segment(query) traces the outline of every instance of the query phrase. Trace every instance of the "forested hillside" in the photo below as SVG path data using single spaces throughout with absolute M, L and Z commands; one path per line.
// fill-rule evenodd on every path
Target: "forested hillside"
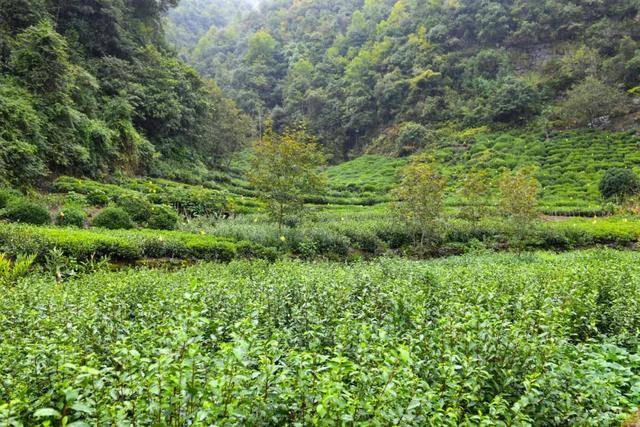
M 229 100 L 224 98 L 214 84 L 203 80 L 192 68 L 179 61 L 165 44 L 162 19 L 168 8 L 176 5 L 176 0 L 64 0 L 0 0 L 0 180 L 13 184 L 36 184 L 48 175 L 69 174 L 102 178 L 115 173 L 163 175 L 164 171 L 173 170 L 181 164 L 215 164 L 222 151 L 243 144 L 248 129 L 246 119 Z
M 182 0 L 177 6 L 169 11 L 166 21 L 166 34 L 168 42 L 176 48 L 182 57 L 188 57 L 199 41 L 208 32 L 214 32 L 239 19 L 253 9 L 254 5 L 251 1 L 245 0 Z
M 486 126 L 496 128 L 529 126 L 543 131 L 553 127 L 634 127 L 638 118 L 627 115 L 638 108 L 633 99 L 640 81 L 640 18 L 637 0 L 370 0 L 362 1 L 340 0 L 286 0 L 264 2 L 259 10 L 226 27 L 207 32 L 195 45 L 189 57 L 198 70 L 214 79 L 258 123 L 271 119 L 276 129 L 302 122 L 341 159 L 378 138 L 378 145 L 422 145 L 434 139 L 434 129 L 456 130 Z

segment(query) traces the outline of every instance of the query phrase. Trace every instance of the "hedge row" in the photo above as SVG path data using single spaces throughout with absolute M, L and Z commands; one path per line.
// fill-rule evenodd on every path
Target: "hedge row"
M 36 254 L 39 260 L 44 260 L 47 254 L 54 248 L 62 250 L 64 254 L 82 260 L 94 257 L 107 257 L 114 261 L 133 261 L 146 258 L 156 259 L 161 258 L 171 258 L 216 261 L 229 261 L 236 258 L 254 258 L 275 259 L 277 255 L 275 250 L 254 243 L 225 238 L 171 231 L 131 230 L 84 230 L 68 228 L 39 227 L 29 225 L 0 223 L 0 252 L 15 255 L 19 253 Z

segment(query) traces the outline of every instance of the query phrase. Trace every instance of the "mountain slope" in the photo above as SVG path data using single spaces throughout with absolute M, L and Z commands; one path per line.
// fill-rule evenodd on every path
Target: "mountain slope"
M 161 173 L 177 164 L 214 163 L 228 147 L 242 145 L 248 130 L 244 116 L 212 84 L 202 80 L 193 69 L 181 62 L 166 48 L 161 18 L 176 1 L 136 0 L 70 0 L 0 0 L 0 181 L 16 184 L 32 184 L 42 182 L 47 175 L 68 174 L 101 177 L 122 172 L 132 174 Z
M 414 123 L 426 129 L 449 127 L 455 130 L 486 125 L 501 129 L 533 125 L 538 128 L 608 126 L 614 118 L 638 109 L 625 93 L 640 85 L 640 19 L 638 2 L 631 0 L 481 0 L 375 0 L 357 1 L 335 0 L 267 1 L 257 11 L 226 27 L 205 34 L 190 59 L 199 71 L 215 78 L 226 93 L 233 97 L 242 109 L 262 122 L 266 116 L 276 128 L 303 122 L 340 158 L 361 150 L 375 138 L 404 123 Z M 578 114 L 584 105 L 596 105 L 591 115 Z M 637 127 L 637 117 L 625 121 L 625 127 Z

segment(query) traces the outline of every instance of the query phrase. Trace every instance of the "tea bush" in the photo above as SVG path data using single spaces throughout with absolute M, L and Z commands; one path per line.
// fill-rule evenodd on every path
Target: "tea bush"
M 81 422 L 90 425 L 226 425 L 618 425 L 637 408 L 640 397 L 640 360 L 636 352 L 640 341 L 640 253 L 602 250 L 564 254 L 484 255 L 425 262 L 390 259 L 355 264 L 283 262 L 272 265 L 261 262 L 234 262 L 228 265 L 204 264 L 171 273 L 144 269 L 88 274 L 61 285 L 39 275 L 6 290 L 0 303 L 0 423 L 31 425 Z
M 174 258 L 188 260 L 228 261 L 237 257 L 275 259 L 274 251 L 252 242 L 244 242 L 233 239 L 181 232 L 152 230 L 64 229 L 52 227 L 39 227 L 16 224 L 3 224 L 0 228 L 0 251 L 13 255 L 21 253 L 37 254 L 40 261 L 44 261 L 49 252 L 55 248 L 60 249 L 65 256 L 70 256 L 82 261 L 93 258 L 99 259 L 105 257 L 115 261 L 134 261 L 146 258 Z
M 75 207 L 67 207 L 62 209 L 57 213 L 56 218 L 56 225 L 64 227 L 71 227 L 84 228 L 87 217 L 86 213 L 82 209 Z
M 151 206 L 147 220 L 147 226 L 152 229 L 172 230 L 175 229 L 179 220 L 179 215 L 170 206 L 162 205 L 155 205 Z
M 151 214 L 151 204 L 145 197 L 127 194 L 118 195 L 116 205 L 127 213 L 132 220 L 137 223 L 142 223 L 148 220 Z
M 114 230 L 119 229 L 132 229 L 135 225 L 129 215 L 124 209 L 117 207 L 107 207 L 92 219 L 92 226 Z
M 0 217 L 13 222 L 18 222 L 27 224 L 42 225 L 51 224 L 51 217 L 47 209 L 39 205 L 23 199 L 16 199 L 8 204 L 6 208 L 0 211 Z

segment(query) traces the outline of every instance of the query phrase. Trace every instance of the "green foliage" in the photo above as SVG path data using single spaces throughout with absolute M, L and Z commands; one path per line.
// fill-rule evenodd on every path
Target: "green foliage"
M 621 168 L 613 168 L 606 171 L 599 185 L 599 189 L 602 195 L 606 199 L 614 199 L 620 202 L 621 201 L 630 196 L 636 195 L 640 190 L 640 179 L 632 170 Z
M 152 207 L 148 200 L 144 197 L 124 193 L 117 197 L 117 206 L 126 212 L 133 221 L 138 223 L 142 223 L 149 220 Z
M 32 255 L 18 254 L 13 261 L 5 254 L 0 253 L 0 286 L 4 286 L 15 285 L 19 279 L 27 275 L 29 272 L 34 262 L 36 257 Z
M 505 171 L 501 176 L 498 183 L 500 193 L 499 206 L 501 213 L 511 219 L 516 223 L 518 228 L 527 227 L 538 215 L 537 209 L 538 201 L 539 183 L 530 171 L 523 168 L 514 171 Z
M 166 27 L 168 41 L 178 49 L 181 55 L 189 55 L 192 47 L 212 28 L 216 29 L 226 26 L 233 19 L 251 10 L 250 2 L 231 0 L 181 0 L 177 7 L 170 10 L 168 14 L 168 21 Z
M 107 205 L 110 201 L 109 196 L 103 191 L 99 189 L 92 189 L 87 194 L 87 202 L 93 206 L 101 207 Z
M 361 192 L 379 192 L 386 193 L 397 185 L 398 181 L 398 170 L 407 164 L 407 158 L 398 159 L 376 155 L 364 155 L 356 158 L 350 161 L 330 166 L 326 172 L 331 187 L 340 190 L 348 190 Z
M 277 130 L 301 123 L 340 161 L 366 150 L 370 154 L 394 154 L 395 127 L 411 122 L 433 131 L 451 126 L 503 128 L 548 122 L 551 111 L 560 106 L 567 125 L 586 126 L 596 118 L 621 114 L 625 99 L 623 92 L 640 86 L 640 43 L 634 30 L 639 4 L 625 0 L 608 0 L 592 4 L 574 0 L 564 1 L 424 1 L 420 0 L 352 2 L 333 0 L 321 4 L 271 1 L 258 10 L 222 27 L 214 26 L 193 46 L 190 58 L 198 70 L 211 77 L 254 119 L 257 135 L 268 116 Z M 378 147 L 366 148 L 373 140 Z
M 432 246 L 439 242 L 444 203 L 444 193 L 447 183 L 435 163 L 433 158 L 424 155 L 414 158 L 402 171 L 402 180 L 399 186 L 394 192 L 395 197 L 398 201 L 394 207 L 400 218 L 420 230 L 420 245 Z
M 0 209 L 4 208 L 9 204 L 16 199 L 21 197 L 21 195 L 18 191 L 12 190 L 14 189 L 0 187 Z
M 179 220 L 179 215 L 170 206 L 162 205 L 155 205 L 151 206 L 147 220 L 147 227 L 152 229 L 171 230 L 175 229 Z
M 87 220 L 87 216 L 83 209 L 75 207 L 64 207 L 57 213 L 55 221 L 56 225 L 64 227 L 71 227 L 84 228 L 85 224 Z
M 245 205 L 252 205 L 251 200 L 240 200 L 230 197 L 226 193 L 226 188 L 214 186 L 216 190 L 199 185 L 192 185 L 169 181 L 162 179 L 121 179 L 119 185 L 101 183 L 96 181 L 69 177 L 60 177 L 54 183 L 54 190 L 63 193 L 74 192 L 87 195 L 87 201 L 91 204 L 97 206 L 106 206 L 109 202 L 131 204 L 131 210 L 133 215 L 137 213 L 145 217 L 145 213 L 140 210 L 143 205 L 148 207 L 148 203 L 169 205 L 181 213 L 188 216 L 213 215 L 221 216 Z M 134 209 L 137 205 L 138 209 Z
M 0 104 L 0 180 L 16 185 L 36 184 L 49 173 L 62 173 L 103 178 L 116 173 L 147 174 L 159 158 L 190 164 L 195 160 L 212 165 L 220 163 L 223 156 L 241 147 L 246 142 L 248 127 L 245 118 L 229 100 L 224 98 L 215 85 L 204 81 L 189 67 L 179 61 L 167 51 L 160 22 L 163 15 L 175 1 L 147 1 L 133 2 L 98 0 L 89 5 L 79 0 L 60 2 L 45 0 L 8 2 L 4 0 L 0 22 Z
M 64 102 L 70 91 L 71 77 L 71 66 L 69 59 L 68 47 L 65 38 L 57 33 L 50 22 L 44 21 L 30 28 L 18 35 L 11 59 L 10 69 L 31 92 L 45 99 L 49 102 Z
M 0 250 L 11 255 L 22 253 L 36 254 L 39 261 L 45 262 L 52 249 L 58 248 L 65 257 L 72 257 L 79 262 L 107 258 L 113 261 L 133 262 L 138 260 L 171 258 L 187 260 L 229 261 L 237 257 L 259 258 L 274 259 L 274 251 L 252 242 L 243 242 L 235 239 L 183 232 L 154 230 L 135 230 L 81 229 L 31 226 L 20 224 L 4 224 L 0 229 Z
M 423 126 L 414 122 L 406 122 L 397 126 L 393 126 L 380 135 L 376 139 L 370 146 L 365 149 L 365 153 L 374 153 L 398 157 L 402 157 L 413 154 L 433 144 L 434 134 Z
M 539 112 L 540 107 L 539 102 L 539 89 L 528 82 L 517 78 L 511 78 L 504 81 L 498 82 L 497 88 L 491 90 L 487 101 L 485 114 L 488 122 L 509 123 L 523 123 Z
M 559 115 L 567 124 L 580 127 L 597 127 L 609 124 L 609 120 L 614 117 L 628 111 L 627 100 L 624 94 L 616 88 L 606 84 L 593 77 L 589 77 L 571 89 L 567 94 L 567 98 L 560 106 Z
M 319 169 L 324 165 L 325 157 L 313 139 L 308 136 L 304 130 L 289 130 L 281 135 L 271 132 L 262 139 L 254 144 L 251 160 L 251 168 L 248 174 L 248 178 L 258 191 L 263 193 L 270 208 L 269 212 L 281 228 L 286 217 L 290 215 L 299 215 L 304 199 L 304 194 L 316 194 L 322 192 L 324 185 L 324 177 Z
M 39 155 L 39 151 L 44 145 L 44 137 L 41 118 L 38 114 L 28 93 L 9 81 L 0 78 L 0 122 L 4 125 L 0 126 L 0 180 L 5 180 L 14 185 L 25 183 L 33 183 L 43 176 L 45 172 L 44 163 Z
M 132 229 L 135 225 L 129 215 L 124 209 L 116 207 L 107 207 L 95 216 L 92 221 L 91 226 L 113 230 L 120 229 Z
M 0 361 L 4 381 L 16 386 L 1 388 L 0 417 L 25 423 L 58 422 L 63 412 L 69 423 L 129 422 L 142 425 L 171 420 L 179 425 L 236 423 L 241 415 L 243 424 L 275 424 L 332 425 L 337 422 L 387 425 L 478 424 L 582 425 L 596 422 L 616 426 L 636 409 L 639 364 L 635 352 L 638 342 L 638 253 L 601 250 L 566 254 L 537 253 L 525 258 L 511 255 L 484 255 L 428 262 L 387 259 L 359 264 L 282 262 L 272 266 L 261 262 L 200 265 L 175 272 L 143 269 L 80 275 L 62 287 L 48 277 L 36 277 L 27 284 L 8 288 L 1 300 Z M 126 400 L 112 398 L 126 391 Z
M 16 199 L 8 204 L 6 208 L 0 212 L 0 217 L 13 222 L 19 222 L 27 224 L 44 225 L 51 223 L 51 218 L 48 210 L 39 205 L 23 199 Z
M 471 221 L 477 222 L 488 215 L 491 202 L 490 200 L 492 183 L 487 172 L 475 170 L 466 175 L 460 188 L 461 198 L 463 205 L 460 211 L 460 216 Z

